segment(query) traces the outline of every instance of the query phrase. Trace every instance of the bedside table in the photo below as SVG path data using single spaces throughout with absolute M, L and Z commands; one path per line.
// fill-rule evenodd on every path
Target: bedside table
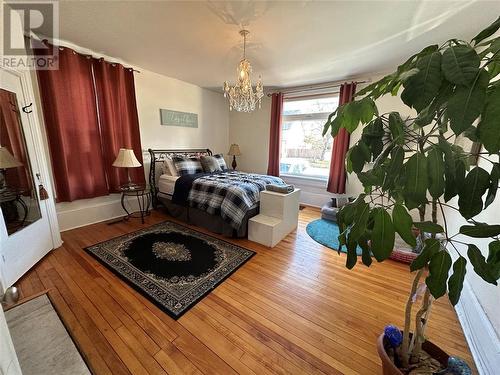
M 127 214 L 122 220 L 127 220 L 130 218 L 141 218 L 141 221 L 144 225 L 144 218 L 150 214 L 149 208 L 151 203 L 151 191 L 149 187 L 145 186 L 131 186 L 125 185 L 120 187 L 121 195 L 121 203 L 122 207 Z M 139 211 L 131 212 L 126 208 L 125 201 L 125 197 L 136 197 L 139 209 Z

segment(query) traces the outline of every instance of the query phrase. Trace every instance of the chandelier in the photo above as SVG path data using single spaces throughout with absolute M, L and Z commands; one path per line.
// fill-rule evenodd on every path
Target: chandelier
M 261 99 L 264 95 L 262 82 L 260 76 L 254 91 L 250 76 L 252 72 L 252 68 L 250 63 L 246 58 L 246 38 L 249 33 L 250 32 L 244 29 L 239 32 L 242 36 L 244 40 L 243 45 L 243 57 L 239 63 L 237 70 L 238 80 L 236 84 L 232 87 L 226 80 L 223 87 L 224 93 L 224 97 L 228 97 L 230 110 L 234 109 L 240 112 L 250 112 L 255 110 L 257 102 L 261 108 Z

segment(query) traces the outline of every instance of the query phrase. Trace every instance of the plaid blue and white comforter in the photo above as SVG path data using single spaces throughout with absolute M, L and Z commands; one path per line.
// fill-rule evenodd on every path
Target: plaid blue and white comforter
M 224 171 L 226 172 L 216 173 L 196 178 L 193 183 L 188 198 L 188 202 L 190 206 L 205 211 L 210 214 L 220 216 L 233 227 L 237 229 L 241 227 L 243 219 L 248 211 L 258 205 L 260 191 L 265 190 L 267 184 L 286 184 L 281 178 L 272 176 L 246 173 L 234 171 Z

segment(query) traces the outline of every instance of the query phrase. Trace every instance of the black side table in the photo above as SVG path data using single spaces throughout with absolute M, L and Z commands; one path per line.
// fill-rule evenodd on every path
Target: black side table
M 150 214 L 149 208 L 151 204 L 151 191 L 149 187 L 145 186 L 131 186 L 125 185 L 120 187 L 121 195 L 121 203 L 122 207 L 127 214 L 122 220 L 127 220 L 130 218 L 141 218 L 141 221 L 144 225 L 144 218 Z M 130 196 L 136 197 L 138 203 L 139 211 L 133 212 L 129 212 L 125 205 L 125 198 Z

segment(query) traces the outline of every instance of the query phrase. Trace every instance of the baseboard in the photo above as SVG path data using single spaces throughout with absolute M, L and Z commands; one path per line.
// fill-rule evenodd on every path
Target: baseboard
M 124 216 L 125 213 L 121 205 L 119 196 L 117 199 L 113 199 L 105 202 L 94 203 L 89 199 L 88 204 L 80 205 L 76 208 L 72 208 L 64 210 L 59 210 L 57 214 L 60 230 L 62 232 L 88 225 L 110 220 Z M 127 205 L 132 207 L 135 211 L 137 204 L 135 198 L 129 198 L 127 200 Z
M 473 292 L 469 284 L 465 282 L 459 302 L 455 308 L 477 368 L 480 375 L 493 375 L 499 373 L 500 365 L 500 341 L 495 331 L 482 307 Z

